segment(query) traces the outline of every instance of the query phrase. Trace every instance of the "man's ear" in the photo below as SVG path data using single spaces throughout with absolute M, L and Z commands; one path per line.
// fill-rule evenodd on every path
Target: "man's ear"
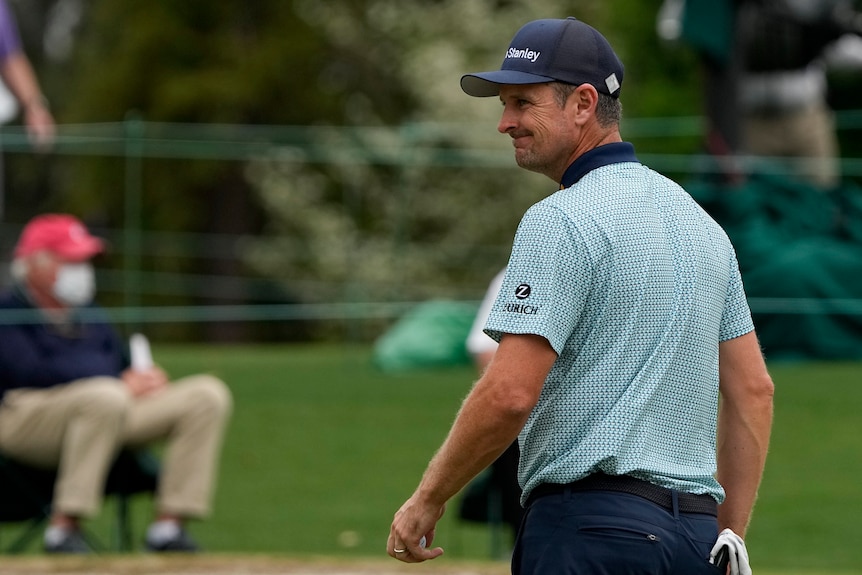
M 594 86 L 585 83 L 577 87 L 567 100 L 567 106 L 574 106 L 573 112 L 577 123 L 581 125 L 585 124 L 587 120 L 595 116 L 595 112 L 598 101 L 598 93 Z

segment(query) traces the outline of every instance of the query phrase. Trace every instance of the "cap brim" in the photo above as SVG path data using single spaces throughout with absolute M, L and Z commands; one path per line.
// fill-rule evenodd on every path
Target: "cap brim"
M 499 70 L 495 71 L 463 75 L 460 82 L 462 90 L 467 94 L 476 97 L 489 97 L 498 95 L 501 85 L 515 85 L 554 82 L 554 78 L 512 70 Z
M 65 245 L 56 247 L 53 251 L 62 258 L 68 261 L 85 261 L 104 251 L 105 247 L 104 242 L 98 238 L 91 236 L 72 245 Z

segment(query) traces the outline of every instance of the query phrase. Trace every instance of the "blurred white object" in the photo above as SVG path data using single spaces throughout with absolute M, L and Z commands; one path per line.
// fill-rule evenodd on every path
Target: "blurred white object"
M 476 356 L 485 353 L 496 351 L 498 345 L 496 341 L 484 333 L 483 329 L 492 309 L 503 282 L 506 271 L 504 267 L 492 280 L 489 285 L 475 317 L 466 341 L 466 347 L 469 354 Z
M 131 368 L 137 370 L 146 370 L 153 367 L 153 360 L 148 339 L 142 334 L 136 333 L 131 335 L 130 340 Z
M 825 59 L 827 66 L 831 69 L 837 69 L 854 70 L 862 68 L 862 38 L 854 34 L 845 34 L 827 48 L 825 54 Z
M 673 42 L 680 39 L 682 32 L 682 22 L 685 5 L 685 0 L 665 0 L 659 10 L 656 22 L 656 28 L 658 36 L 663 40 Z
M 17 116 L 19 109 L 17 101 L 4 83 L 0 82 L 0 124 L 4 124 L 11 121 Z

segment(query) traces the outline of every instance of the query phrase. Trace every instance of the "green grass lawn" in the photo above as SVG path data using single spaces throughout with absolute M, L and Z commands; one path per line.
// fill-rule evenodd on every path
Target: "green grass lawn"
M 382 373 L 372 365 L 370 348 L 345 346 L 154 346 L 155 358 L 175 377 L 199 371 L 211 371 L 228 382 L 235 396 L 235 410 L 224 450 L 214 517 L 191 526 L 194 534 L 208 550 L 231 553 L 272 553 L 349 556 L 381 556 L 393 513 L 412 491 L 433 451 L 438 447 L 475 376 L 470 366 L 418 371 L 395 375 Z M 805 363 L 771 365 L 776 385 L 776 415 L 770 456 L 748 542 L 754 568 L 763 573 L 860 573 L 858 518 L 862 509 L 859 411 L 862 407 L 862 364 Z M 451 558 L 486 559 L 492 556 L 492 534 L 486 527 L 459 523 L 453 503 L 438 528 L 438 540 Z M 144 496 L 135 501 L 135 519 L 138 538 L 149 516 L 149 500 Z M 98 528 L 108 519 L 106 512 L 93 527 Z
M 411 492 L 429 458 L 441 441 L 474 377 L 469 367 L 393 375 L 383 374 L 372 366 L 368 348 L 316 347 L 199 349 L 167 350 L 159 356 L 173 373 L 209 369 L 231 383 L 237 405 L 225 449 L 215 516 L 211 522 L 201 523 L 195 531 L 209 548 L 236 551 L 378 555 L 383 552 L 392 514 Z M 480 544 L 487 542 L 482 530 L 468 529 L 452 523 L 440 540 L 455 554 L 467 555 L 464 550 L 476 546 L 477 530 Z
M 775 415 L 770 453 L 757 507 L 748 538 L 753 560 L 758 566 L 786 569 L 862 570 L 860 563 L 862 556 L 859 518 L 862 513 L 862 493 L 859 488 L 862 470 L 862 363 L 806 363 L 802 364 L 778 364 L 770 368 L 776 384 Z

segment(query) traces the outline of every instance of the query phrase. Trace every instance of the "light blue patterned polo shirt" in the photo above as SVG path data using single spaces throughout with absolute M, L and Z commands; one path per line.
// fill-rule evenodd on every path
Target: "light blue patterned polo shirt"
M 718 395 L 718 343 L 754 330 L 733 247 L 723 230 L 679 185 L 638 163 L 628 142 L 601 146 L 577 159 L 563 179 L 576 182 L 529 208 L 518 228 L 502 288 L 486 325 L 486 332 L 498 341 L 503 333 L 536 334 L 547 339 L 559 356 L 549 374 L 537 404 L 520 435 L 521 457 L 519 476 L 525 503 L 532 489 L 543 483 L 569 483 L 597 470 L 610 474 L 629 474 L 666 487 L 692 493 L 708 493 L 721 503 L 725 492 L 713 477 L 716 470 L 715 448 Z

